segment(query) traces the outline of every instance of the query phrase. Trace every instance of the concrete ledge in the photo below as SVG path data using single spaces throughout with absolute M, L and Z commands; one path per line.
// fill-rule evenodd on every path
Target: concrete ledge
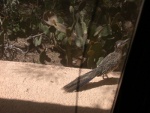
M 109 113 L 113 103 L 117 87 L 120 74 L 119 72 L 113 72 L 108 74 L 109 78 L 104 80 L 100 77 L 95 78 L 88 84 L 84 86 L 78 94 L 77 96 L 77 92 L 67 93 L 62 90 L 62 87 L 74 79 L 79 76 L 79 69 L 59 66 L 48 65 L 44 65 L 28 63 L 11 62 L 5 61 L 0 61 L 0 113 L 74 113 L 75 108 L 76 104 L 76 99 L 78 99 L 78 113 Z M 82 69 L 81 74 L 89 71 L 89 69 Z

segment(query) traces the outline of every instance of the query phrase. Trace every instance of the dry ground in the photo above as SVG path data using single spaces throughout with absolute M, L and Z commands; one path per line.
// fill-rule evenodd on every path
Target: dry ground
M 67 67 L 50 65 L 46 65 L 27 63 L 0 61 L 0 113 L 63 113 L 74 113 L 77 105 L 78 113 L 110 113 L 118 85 L 118 82 L 120 77 L 120 73 L 118 72 L 109 73 L 109 79 L 104 79 L 104 80 L 100 77 L 94 78 L 91 82 L 80 89 L 79 93 L 75 92 L 67 93 L 62 90 L 62 87 L 75 78 L 79 75 L 79 68 L 71 68 Z M 89 69 L 82 69 L 81 74 L 89 71 Z

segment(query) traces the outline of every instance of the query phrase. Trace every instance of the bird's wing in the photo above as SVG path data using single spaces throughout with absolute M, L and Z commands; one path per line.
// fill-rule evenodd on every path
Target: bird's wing
M 117 68 L 119 63 L 121 59 L 121 55 L 118 53 L 115 52 L 111 53 L 103 59 L 99 66 L 96 68 L 97 72 L 99 71 L 101 75 L 104 74 L 106 74 L 110 72 L 111 71 L 112 71 Z

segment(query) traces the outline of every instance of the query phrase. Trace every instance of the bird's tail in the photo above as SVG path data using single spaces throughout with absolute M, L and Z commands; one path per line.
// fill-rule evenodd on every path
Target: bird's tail
M 64 90 L 68 92 L 71 92 L 75 90 L 78 91 L 80 87 L 84 85 L 93 79 L 96 75 L 94 71 L 89 71 L 91 72 L 86 73 L 83 75 L 78 77 L 74 80 L 69 83 L 63 87 Z

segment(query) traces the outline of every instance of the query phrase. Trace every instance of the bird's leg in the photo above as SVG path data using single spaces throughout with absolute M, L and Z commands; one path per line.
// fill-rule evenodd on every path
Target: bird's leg
M 107 74 L 103 74 L 102 77 L 104 80 L 105 78 L 106 75 L 106 78 L 109 78 Z

